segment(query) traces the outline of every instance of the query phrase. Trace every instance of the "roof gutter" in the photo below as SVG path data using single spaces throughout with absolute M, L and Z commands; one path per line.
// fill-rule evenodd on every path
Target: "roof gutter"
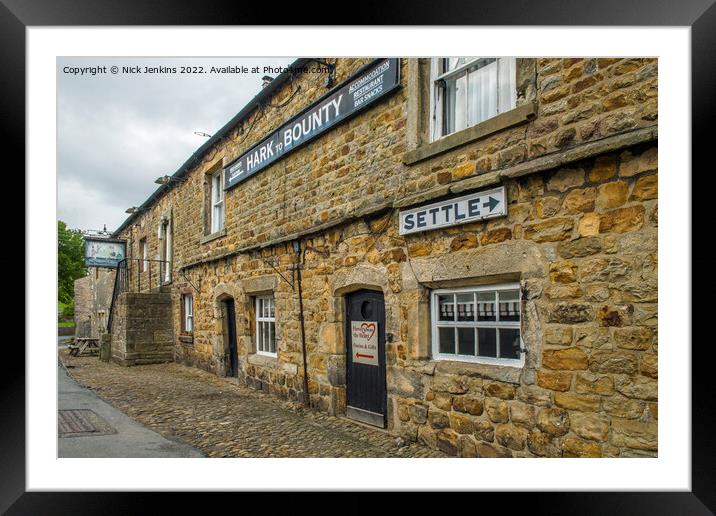
M 246 118 L 292 78 L 293 74 L 290 68 L 300 68 L 313 58 L 299 58 L 289 65 L 287 71 L 283 72 L 267 85 L 228 122 L 188 158 L 171 177 L 176 180 L 182 178 L 189 170 L 210 148 L 221 140 L 229 131 Z M 178 182 L 171 182 L 158 188 L 151 195 L 139 208 L 139 212 L 131 214 L 112 234 L 112 238 L 117 238 L 121 232 L 129 226 L 140 214 L 148 209 L 156 200 L 176 186 Z

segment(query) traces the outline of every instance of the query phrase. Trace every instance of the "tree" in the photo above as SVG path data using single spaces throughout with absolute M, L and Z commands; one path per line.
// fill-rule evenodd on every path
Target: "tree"
M 87 271 L 84 262 L 84 241 L 80 231 L 67 228 L 67 225 L 63 222 L 58 220 L 58 299 L 64 303 L 69 303 L 73 301 L 74 295 L 74 281 L 86 275 Z

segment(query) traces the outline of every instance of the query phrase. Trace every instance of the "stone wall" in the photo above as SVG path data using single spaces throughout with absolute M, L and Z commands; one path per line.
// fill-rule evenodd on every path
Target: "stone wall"
M 174 349 L 173 320 L 171 297 L 168 293 L 136 293 L 128 292 L 119 295 L 117 299 L 113 322 L 111 346 L 113 360 L 123 365 L 132 365 L 172 361 Z
M 239 249 L 262 245 L 298 232 L 343 219 L 462 179 L 497 171 L 624 132 L 656 126 L 657 64 L 655 59 L 524 59 L 532 68 L 524 75 L 531 85 L 523 90 L 537 109 L 536 118 L 495 132 L 459 148 L 410 165 L 403 162 L 409 143 L 415 141 L 407 126 L 413 97 L 409 97 L 411 70 L 407 59 L 401 60 L 401 89 L 372 108 L 327 132 L 316 141 L 297 150 L 226 194 L 226 234 L 206 242 L 204 221 L 207 175 L 232 161 L 295 114 L 326 92 L 321 74 L 304 74 L 278 92 L 273 104 L 255 112 L 201 158 L 184 182 L 159 198 L 149 211 L 141 214 L 121 235 L 131 242 L 131 256 L 139 256 L 139 239 L 147 238 L 150 258 L 159 258 L 157 227 L 162 216 L 172 218 L 174 268 Z M 338 59 L 337 82 L 346 79 L 370 59 Z M 300 87 L 300 94 L 292 95 Z
M 476 277 L 495 277 L 510 273 L 518 274 L 527 295 L 521 331 L 529 354 L 519 375 L 510 376 L 508 368 L 489 368 L 448 362 L 410 361 L 411 343 L 421 341 L 406 324 L 401 340 L 408 342 L 405 350 L 397 349 L 400 381 L 395 383 L 396 413 L 402 435 L 462 456 L 646 456 L 657 451 L 657 183 L 656 146 L 646 145 L 616 154 L 608 154 L 563 168 L 505 183 L 510 200 L 507 218 L 434 233 L 431 238 L 409 237 L 406 255 L 412 266 L 402 268 L 402 288 L 416 281 L 429 285 L 466 277 L 463 267 L 471 265 Z M 405 304 L 407 324 L 418 303 Z
M 75 306 L 75 325 L 77 329 L 76 333 L 77 337 L 98 337 L 100 333 L 105 332 L 114 285 L 115 270 L 107 268 L 90 268 L 88 275 L 75 281 L 75 292 L 74 296 Z
M 91 320 L 94 309 L 93 295 L 91 283 L 92 279 L 89 275 L 78 279 L 74 283 L 74 307 L 75 335 L 78 337 L 87 337 L 91 336 Z
M 201 159 L 183 182 L 160 197 L 150 209 L 134 218 L 122 235 L 130 241 L 129 252 L 138 257 L 140 238 L 146 238 L 153 258 L 158 251 L 157 228 L 162 216 L 171 220 L 173 235 L 171 302 L 174 335 L 180 335 L 180 294 L 190 291 L 194 297 L 194 331 L 190 339 L 174 340 L 176 360 L 226 375 L 226 317 L 221 301 L 234 298 L 241 381 L 288 399 L 301 398 L 303 374 L 296 266 L 302 266 L 310 404 L 333 414 L 345 414 L 344 294 L 365 287 L 384 292 L 387 329 L 396 338 L 387 345 L 388 427 L 393 433 L 463 456 L 616 456 L 655 455 L 657 448 L 657 232 L 656 59 L 520 59 L 520 119 L 509 114 L 483 127 L 485 133 L 451 148 L 424 142 L 419 61 L 402 59 L 401 90 L 226 193 L 226 229 L 219 235 L 206 236 L 204 219 L 207 174 L 222 167 L 325 92 L 321 77 L 301 76 L 277 93 L 273 106 L 255 112 Z M 528 352 L 524 368 L 432 360 L 430 349 L 429 293 L 432 288 L 507 280 L 520 281 L 526 294 L 522 333 Z M 494 185 L 507 187 L 508 216 L 404 237 L 398 235 L 397 214 L 400 209 Z M 277 358 L 256 355 L 253 298 L 268 291 L 276 297 Z M 367 60 L 338 59 L 338 82 L 347 78 Z M 299 239 L 302 251 L 297 257 L 290 243 Z
M 94 282 L 94 308 L 95 312 L 102 315 L 98 324 L 98 332 L 102 332 L 106 331 L 107 319 L 112 300 L 116 270 L 108 268 L 100 268 L 96 273 L 96 278 Z

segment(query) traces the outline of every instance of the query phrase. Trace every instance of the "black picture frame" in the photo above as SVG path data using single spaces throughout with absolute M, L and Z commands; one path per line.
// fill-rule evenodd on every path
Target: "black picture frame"
M 700 181 L 712 172 L 708 152 L 715 109 L 716 73 L 713 58 L 716 47 L 716 7 L 713 0 L 605 0 L 576 2 L 564 0 L 467 2 L 420 0 L 407 5 L 384 1 L 365 4 L 338 21 L 350 24 L 424 25 L 687 26 L 691 28 L 692 112 L 692 168 L 703 172 Z M 19 166 L 24 168 L 25 110 L 25 29 L 30 26 L 147 25 L 227 25 L 233 22 L 278 25 L 300 23 L 315 25 L 337 23 L 328 18 L 335 5 L 323 2 L 304 4 L 301 10 L 273 9 L 268 14 L 263 3 L 169 0 L 0 0 L 0 85 L 0 111 L 4 128 L 4 146 L 20 159 Z M 716 440 L 712 438 L 714 414 L 710 380 L 714 353 L 710 338 L 698 343 L 685 327 L 684 342 L 661 344 L 687 347 L 692 340 L 692 355 L 699 358 L 692 363 L 692 492 L 650 492 L 511 493 L 509 505 L 515 509 L 521 501 L 530 513 L 597 515 L 611 514 L 688 515 L 713 514 L 716 509 Z M 14 353 L 12 367 L 6 367 L 0 377 L 0 417 L 3 423 L 0 441 L 0 511 L 9 514 L 90 514 L 120 512 L 127 514 L 147 512 L 152 494 L 98 493 L 27 493 L 25 487 L 25 353 Z M 163 495 L 161 502 L 165 513 L 174 504 L 187 508 L 185 496 Z M 480 493 L 480 505 L 485 509 L 504 499 L 505 493 Z M 692 302 L 692 321 L 705 320 L 708 304 Z M 692 269 L 710 270 L 710 264 L 692 258 Z M 704 197 L 709 189 L 700 187 L 696 193 Z M 685 179 L 691 180 L 690 171 L 683 171 Z M 692 235 L 705 234 L 692 228 Z M 26 347 L 42 344 L 25 342 Z

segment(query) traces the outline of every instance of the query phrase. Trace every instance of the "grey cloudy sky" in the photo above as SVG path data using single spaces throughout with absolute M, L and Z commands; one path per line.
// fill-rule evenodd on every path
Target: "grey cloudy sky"
M 116 58 L 92 57 L 88 58 L 58 58 L 57 92 L 58 198 L 58 219 L 66 222 L 69 227 L 83 229 L 101 229 L 105 223 L 108 230 L 115 230 L 127 216 L 127 207 L 140 205 L 158 186 L 153 181 L 160 176 L 174 173 L 207 138 L 193 134 L 198 131 L 214 134 L 260 91 L 265 66 L 287 66 L 296 58 Z M 136 74 L 110 74 L 111 66 L 147 66 L 158 67 L 203 66 L 206 72 L 211 67 L 239 66 L 260 67 L 259 73 L 233 74 L 182 74 L 178 73 Z M 75 75 L 63 72 L 64 67 L 80 67 L 107 66 L 107 73 L 92 75 Z

